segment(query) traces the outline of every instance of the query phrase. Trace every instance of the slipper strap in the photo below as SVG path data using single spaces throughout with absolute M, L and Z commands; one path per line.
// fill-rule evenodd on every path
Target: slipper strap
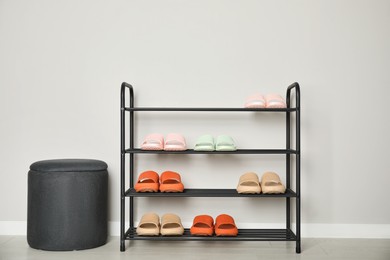
M 168 213 L 168 214 L 163 215 L 161 221 L 161 226 L 164 227 L 164 225 L 169 224 L 179 224 L 177 225 L 182 226 L 180 217 L 176 216 L 178 215 Z
M 216 223 L 215 227 L 218 228 L 222 225 L 229 224 L 233 225 L 234 227 L 236 226 L 233 218 L 230 216 L 226 214 L 223 214 L 219 215 L 216 219 Z
M 138 178 L 138 183 L 141 183 L 146 180 L 151 180 L 155 183 L 158 183 L 159 178 L 158 174 L 154 171 L 146 171 L 142 173 L 141 173 Z
M 281 184 L 281 180 L 279 176 L 279 175 L 273 172 L 267 172 L 263 174 L 261 182 L 263 185 L 267 183 L 271 183 L 269 182 Z
M 166 171 L 162 173 L 160 178 L 162 185 L 165 181 L 170 180 L 174 180 L 178 182 L 179 183 L 181 183 L 181 177 L 179 173 L 171 171 Z
M 257 175 L 258 174 L 256 174 L 252 172 L 249 172 L 244 174 L 240 177 L 239 181 L 239 185 L 240 184 L 247 182 L 252 182 L 258 184 L 259 184 L 259 179 Z
M 157 142 L 162 144 L 164 141 L 164 136 L 163 138 L 162 134 L 150 134 L 146 136 L 144 140 L 144 143 L 153 142 Z
M 212 228 L 213 226 L 213 222 L 214 222 L 212 217 L 208 215 L 199 215 L 195 217 L 193 221 L 193 225 L 200 224 L 205 224 L 209 227 Z
M 226 135 L 221 135 L 217 137 L 216 145 L 218 146 L 221 145 L 225 145 L 234 146 L 234 142 L 232 138 L 230 136 Z
M 209 145 L 213 146 L 214 145 L 214 141 L 212 136 L 210 135 L 203 135 L 199 137 L 196 142 L 196 146 L 203 145 Z
M 274 103 L 279 103 L 283 106 L 286 106 L 286 103 L 284 99 L 281 95 L 277 94 L 268 94 L 266 97 L 266 102 L 267 104 Z
M 178 143 L 184 146 L 186 145 L 186 143 L 184 137 L 180 134 L 170 133 L 172 134 L 168 134 L 165 140 L 165 144 L 176 144 Z
M 254 94 L 250 96 L 246 99 L 246 103 L 248 103 L 256 101 L 265 102 L 265 98 L 264 95 L 260 94 L 256 93 L 258 94 Z
M 141 221 L 140 219 L 139 225 L 150 223 L 155 224 L 158 228 L 159 224 L 159 216 L 157 214 L 153 213 L 148 213 L 144 214 L 141 218 Z
M 277 94 L 267 94 L 265 98 L 267 102 L 271 101 L 271 100 L 284 102 L 284 99 L 281 95 Z

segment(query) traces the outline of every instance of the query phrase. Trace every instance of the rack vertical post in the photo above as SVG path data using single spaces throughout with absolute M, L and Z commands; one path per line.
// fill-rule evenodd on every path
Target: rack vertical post
M 301 209 L 300 184 L 300 86 L 296 81 L 287 88 L 286 102 L 288 108 L 291 107 L 291 93 L 292 89 L 295 89 L 295 105 L 296 109 L 295 124 L 295 132 L 296 166 L 295 172 L 296 176 L 296 186 L 295 188 L 297 196 L 296 197 L 296 253 L 301 253 L 301 218 L 300 213 Z M 291 149 L 291 113 L 287 111 L 286 116 L 286 149 Z M 290 154 L 286 154 L 286 185 L 290 186 L 291 167 L 290 162 Z M 290 226 L 291 221 L 290 202 L 290 198 L 286 198 L 286 210 L 287 214 L 286 218 L 287 226 Z

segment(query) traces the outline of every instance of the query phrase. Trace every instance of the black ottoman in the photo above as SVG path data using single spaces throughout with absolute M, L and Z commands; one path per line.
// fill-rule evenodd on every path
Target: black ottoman
M 56 250 L 60 251 L 85 249 L 97 247 L 106 243 L 107 235 L 107 201 L 108 179 L 107 165 L 104 161 L 84 159 L 61 159 L 57 160 L 51 160 L 39 161 L 32 164 L 28 173 L 28 206 L 27 229 L 27 240 L 29 245 L 33 248 L 47 250 Z

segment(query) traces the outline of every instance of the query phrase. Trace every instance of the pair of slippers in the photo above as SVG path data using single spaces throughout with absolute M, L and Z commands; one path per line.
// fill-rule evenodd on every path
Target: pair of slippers
M 247 108 L 285 108 L 287 107 L 286 103 L 284 99 L 281 95 L 277 94 L 269 94 L 264 96 L 264 95 L 257 93 L 248 97 L 246 101 L 245 106 Z
M 154 133 L 155 134 L 150 134 L 145 137 L 141 147 L 142 150 L 156 150 L 177 151 L 182 151 L 187 149 L 186 146 L 186 142 L 184 137 L 180 134 L 175 133 L 171 133 L 166 136 L 165 141 L 162 134 Z
M 215 142 L 213 136 L 207 134 L 199 137 L 196 142 L 194 149 L 194 151 L 215 151 L 213 150 L 220 151 L 233 151 L 237 150 L 234 141 L 230 136 L 226 135 L 220 135 L 216 138 Z
M 174 214 L 170 213 L 163 215 L 161 219 L 161 225 L 159 216 L 155 213 L 148 213 L 143 215 L 139 224 L 136 230 L 137 234 L 141 236 L 157 236 L 160 234 L 164 236 L 178 236 L 184 234 L 184 229 L 180 217 Z
M 145 171 L 139 175 L 138 180 L 134 187 L 137 192 L 158 192 L 159 190 L 162 192 L 183 192 L 184 186 L 181 180 L 181 177 L 179 173 L 171 171 L 165 171 L 161 174 L 161 178 L 155 171 Z
M 272 172 L 268 172 L 264 173 L 261 180 L 261 185 L 257 173 L 249 172 L 244 174 L 240 177 L 239 182 L 237 188 L 237 192 L 243 194 L 258 194 L 261 192 L 264 194 L 276 194 L 285 193 L 285 187 L 282 183 L 278 174 Z
M 237 236 L 238 232 L 234 219 L 230 215 L 222 214 L 216 217 L 215 225 L 212 217 L 208 215 L 199 215 L 194 218 L 192 226 L 190 230 L 191 235 L 198 236 L 212 236 L 215 230 L 216 236 Z

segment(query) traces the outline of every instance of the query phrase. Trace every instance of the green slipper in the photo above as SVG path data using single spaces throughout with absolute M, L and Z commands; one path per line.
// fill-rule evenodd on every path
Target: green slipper
M 217 137 L 216 142 L 216 151 L 235 151 L 237 150 L 233 140 L 230 136 L 226 135 L 221 135 Z
M 194 151 L 214 151 L 214 146 L 215 148 L 214 141 L 214 140 L 212 136 L 207 134 L 199 137 L 196 142 L 194 149 Z

